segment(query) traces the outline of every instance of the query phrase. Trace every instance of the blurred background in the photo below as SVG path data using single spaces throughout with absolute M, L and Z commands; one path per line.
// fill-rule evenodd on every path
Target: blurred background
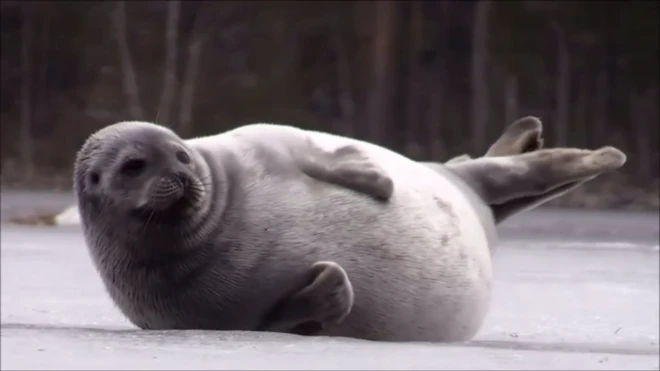
M 659 123 L 658 2 L 649 1 L 146 1 L 1 1 L 1 151 L 3 187 L 69 189 L 74 154 L 89 134 L 113 122 L 132 119 L 153 121 L 171 127 L 183 137 L 212 134 L 253 122 L 283 123 L 363 139 L 394 149 L 416 160 L 444 161 L 461 153 L 481 156 L 508 123 L 524 115 L 535 115 L 544 119 L 546 146 L 596 147 L 614 145 L 628 153 L 628 162 L 621 171 L 601 177 L 559 199 L 553 204 L 580 207 L 658 209 Z

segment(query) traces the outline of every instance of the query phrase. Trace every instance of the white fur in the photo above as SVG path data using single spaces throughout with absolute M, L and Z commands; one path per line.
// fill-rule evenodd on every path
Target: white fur
M 186 140 L 187 145 L 205 155 L 207 165 L 220 167 L 218 174 L 226 166 L 241 172 L 232 186 L 240 186 L 237 201 L 230 210 L 213 210 L 233 223 L 208 238 L 217 241 L 235 241 L 236 250 L 227 250 L 226 260 L 234 262 L 229 268 L 253 274 L 237 274 L 210 282 L 210 293 L 183 307 L 192 310 L 196 306 L 219 302 L 227 309 L 218 315 L 238 321 L 260 316 L 264 308 L 279 299 L 310 266 L 318 261 L 332 261 L 344 268 L 354 289 L 354 303 L 351 313 L 339 325 L 328 327 L 322 334 L 392 341 L 459 341 L 472 339 L 482 325 L 490 303 L 493 276 L 490 249 L 495 242 L 494 223 L 486 207 L 460 179 L 443 168 L 433 169 L 380 146 L 353 139 L 281 125 L 252 124 L 216 135 Z M 332 150 L 345 145 L 356 145 L 393 179 L 394 195 L 386 202 L 380 202 L 351 190 L 311 179 L 295 169 L 291 154 L 305 149 L 308 138 L 321 148 Z M 141 321 L 136 311 L 148 311 L 153 328 L 166 328 L 171 321 L 161 318 L 162 308 L 149 307 L 149 303 L 137 306 L 132 302 L 123 304 L 128 316 Z M 228 273 L 219 265 L 210 274 L 216 278 Z M 115 292 L 117 298 L 129 294 Z
M 490 248 L 494 241 L 494 225 L 490 215 L 484 216 L 476 197 L 449 174 L 445 176 L 399 154 L 374 144 L 320 132 L 305 131 L 291 127 L 267 124 L 252 124 L 219 135 L 187 140 L 188 145 L 220 150 L 244 141 L 265 138 L 271 143 L 286 142 L 291 138 L 310 137 L 316 145 L 329 150 L 348 144 L 357 145 L 388 173 L 394 183 L 394 194 L 385 210 L 373 208 L 371 202 L 364 205 L 342 193 L 334 200 L 332 195 L 308 197 L 303 188 L 297 190 L 295 185 L 271 193 L 267 179 L 254 186 L 254 197 L 248 198 L 246 209 L 256 211 L 248 216 L 253 224 L 268 225 L 273 216 L 264 215 L 263 210 L 285 210 L 287 216 L 299 218 L 299 223 L 310 224 L 309 228 L 296 229 L 284 238 L 324 246 L 329 255 L 319 258 L 337 261 L 348 273 L 356 291 L 354 311 L 339 327 L 329 329 L 325 334 L 379 339 L 428 341 L 449 340 L 467 340 L 474 336 L 482 324 L 490 303 L 492 280 Z M 363 246 L 357 241 L 385 241 L 381 253 L 374 253 L 373 248 Z M 368 318 L 375 328 L 370 334 L 362 324 Z M 458 232 L 443 243 L 441 238 L 455 228 Z M 332 244 L 352 247 L 338 251 Z M 344 227 L 336 226 L 344 219 L 351 219 Z M 254 161 L 257 172 L 259 157 L 245 161 Z M 316 233 L 303 234 L 308 229 Z M 251 157 L 247 150 L 243 156 Z
M 480 329 L 490 304 L 493 279 L 491 253 L 497 235 L 491 210 L 462 176 L 441 166 L 428 166 L 374 144 L 338 136 L 274 124 L 252 124 L 216 135 L 186 140 L 200 178 L 208 179 L 209 192 L 200 193 L 207 202 L 187 216 L 185 227 L 199 221 L 196 232 L 173 242 L 166 235 L 162 241 L 154 236 L 137 241 L 130 237 L 99 238 L 108 230 L 106 219 L 90 216 L 86 237 L 111 294 L 122 311 L 139 327 L 157 329 L 179 328 L 256 329 L 271 308 L 303 285 L 311 266 L 320 261 L 332 261 L 344 269 L 355 292 L 351 313 L 340 323 L 326 328 L 322 334 L 392 341 L 461 341 L 471 339 Z M 310 156 L 308 142 L 329 151 L 353 145 L 388 174 L 394 185 L 393 196 L 385 203 L 364 194 L 308 176 L 300 169 L 300 156 Z M 569 149 L 557 150 L 539 166 L 569 161 L 573 165 L 553 172 L 549 178 L 523 184 L 534 196 L 555 184 L 579 181 L 619 167 L 625 162 L 625 155 L 612 147 L 593 152 Z M 138 253 L 137 245 L 157 253 L 164 243 L 199 253 L 192 256 L 205 261 L 194 265 L 195 259 L 178 264 L 151 267 L 149 275 L 112 249 L 125 246 Z M 153 124 L 124 122 L 99 133 L 82 149 L 79 159 L 90 159 L 96 147 L 112 137 L 140 133 L 153 138 Z M 528 163 L 540 156 L 526 154 L 521 165 L 509 158 L 487 158 L 464 164 L 468 167 L 485 162 L 492 167 L 476 166 L 488 179 L 489 171 L 503 171 L 504 180 L 515 181 L 526 174 Z M 164 299 L 162 292 L 172 289 L 172 281 L 160 279 L 174 267 L 195 273 L 193 283 Z M 77 164 L 78 200 L 85 201 L 84 184 L 90 164 Z M 174 133 L 157 134 L 153 146 L 161 146 L 169 140 Z M 137 230 L 146 227 L 139 220 L 128 225 Z M 509 193 L 506 183 L 499 183 L 503 193 Z

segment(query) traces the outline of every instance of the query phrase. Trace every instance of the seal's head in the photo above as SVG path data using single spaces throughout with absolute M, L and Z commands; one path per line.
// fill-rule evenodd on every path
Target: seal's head
M 204 182 L 206 171 L 201 155 L 188 146 L 183 140 L 170 130 L 161 126 L 145 122 L 127 121 L 108 126 L 91 135 L 79 151 L 76 159 L 74 175 L 74 184 L 81 212 L 89 214 L 82 219 L 90 219 L 114 216 L 122 218 L 122 223 L 132 220 L 138 223 L 144 223 L 153 218 L 178 220 L 194 213 L 194 209 L 203 201 L 207 186 Z

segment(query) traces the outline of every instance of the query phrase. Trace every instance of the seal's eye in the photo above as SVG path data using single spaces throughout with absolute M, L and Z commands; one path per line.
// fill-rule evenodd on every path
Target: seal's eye
M 134 177 L 140 175 L 146 167 L 146 161 L 141 159 L 132 159 L 127 161 L 122 165 L 121 170 L 122 174 L 130 177 Z
M 189 156 L 185 151 L 180 150 L 176 152 L 176 156 L 177 160 L 181 162 L 183 164 L 190 164 L 191 160 Z

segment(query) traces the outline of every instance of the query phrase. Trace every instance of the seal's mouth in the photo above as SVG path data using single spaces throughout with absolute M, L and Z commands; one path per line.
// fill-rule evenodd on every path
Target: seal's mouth
M 148 192 L 148 196 L 143 204 L 139 205 L 135 211 L 138 215 L 153 217 L 157 215 L 162 217 L 168 215 L 179 216 L 196 205 L 201 198 L 202 189 L 195 184 L 199 183 L 185 174 L 178 174 L 173 176 L 167 176 L 161 177 L 155 181 Z
M 150 192 L 150 198 L 148 203 L 152 208 L 160 210 L 166 208 L 183 197 L 187 187 L 187 182 L 185 177 L 179 176 L 173 177 L 162 177 L 156 181 L 155 185 Z

